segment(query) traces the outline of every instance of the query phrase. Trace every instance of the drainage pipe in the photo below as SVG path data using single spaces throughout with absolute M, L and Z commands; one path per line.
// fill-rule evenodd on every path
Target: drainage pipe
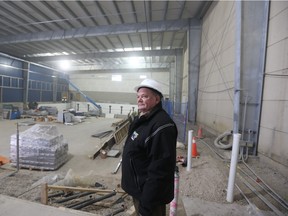
M 75 194 L 68 197 L 60 200 L 57 200 L 53 203 L 61 203 L 69 201 L 73 199 L 79 198 L 82 197 L 95 193 L 96 192 L 81 192 L 76 194 Z
M 78 205 L 72 207 L 72 209 L 74 209 L 78 210 L 90 205 L 97 202 L 113 196 L 117 194 L 116 193 L 114 190 L 113 192 L 102 196 L 97 198 L 87 200 L 87 202 L 82 203 Z
M 239 150 L 239 143 L 241 135 L 242 134 L 236 133 L 234 134 L 233 135 L 233 143 L 231 159 L 229 176 L 228 183 L 227 194 L 227 196 L 226 201 L 232 203 L 233 201 L 233 195 L 235 180 L 237 166 Z
M 193 134 L 193 130 L 189 130 L 188 133 L 188 145 L 187 160 L 187 171 L 190 171 L 191 167 L 191 157 L 192 159 L 191 155 L 192 139 Z

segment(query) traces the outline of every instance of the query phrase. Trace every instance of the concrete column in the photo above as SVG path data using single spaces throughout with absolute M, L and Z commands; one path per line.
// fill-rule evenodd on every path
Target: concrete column
M 176 114 L 180 114 L 181 112 L 181 107 L 182 89 L 183 71 L 183 50 L 180 50 L 176 52 L 176 77 L 175 84 L 176 84 L 175 88 L 176 92 L 175 99 L 175 112 Z
M 260 118 L 262 106 L 262 97 L 265 63 L 267 37 L 269 14 L 269 0 L 262 1 L 244 1 L 236 2 L 236 38 L 235 69 L 234 112 L 234 123 L 233 127 L 234 133 L 240 132 L 242 135 L 241 139 L 252 146 L 249 152 L 253 152 L 253 155 L 257 155 L 257 150 L 260 122 Z
M 175 83 L 176 71 L 175 64 L 173 63 L 171 63 L 170 69 L 170 73 L 169 88 L 169 99 L 173 102 L 175 102 Z
M 53 102 L 56 102 L 57 100 L 57 89 L 58 81 L 58 77 L 56 74 L 54 78 L 53 76 Z
M 201 33 L 202 29 L 200 20 L 198 20 L 192 19 L 194 20 L 190 20 L 190 25 L 187 40 L 188 38 L 189 60 L 188 58 L 189 63 L 188 72 L 189 79 L 188 80 L 188 119 L 190 122 L 195 123 L 196 121 L 197 108 L 198 90 L 199 75 L 200 65 L 200 61 L 201 39 Z

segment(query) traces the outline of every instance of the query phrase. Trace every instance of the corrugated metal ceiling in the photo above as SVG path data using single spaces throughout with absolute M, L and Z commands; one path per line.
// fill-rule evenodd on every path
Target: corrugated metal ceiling
M 142 63 L 138 68 L 158 68 L 165 67 L 174 61 L 174 52 L 186 46 L 186 34 L 191 19 L 201 19 L 202 14 L 206 11 L 211 2 L 205 1 L 186 1 L 182 0 L 174 1 L 131 1 L 0 1 L 0 52 L 33 62 L 57 68 L 59 60 L 70 60 L 73 65 L 72 70 L 81 71 L 111 69 L 128 67 L 127 58 L 131 56 L 139 56 Z

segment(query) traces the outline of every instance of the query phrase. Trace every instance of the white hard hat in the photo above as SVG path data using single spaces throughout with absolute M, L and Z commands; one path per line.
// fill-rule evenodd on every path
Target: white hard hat
M 134 88 L 137 93 L 139 89 L 143 87 L 151 88 L 151 89 L 155 90 L 161 94 L 162 96 L 162 91 L 161 84 L 154 80 L 150 79 L 146 79 L 142 81 L 141 84 L 135 87 Z

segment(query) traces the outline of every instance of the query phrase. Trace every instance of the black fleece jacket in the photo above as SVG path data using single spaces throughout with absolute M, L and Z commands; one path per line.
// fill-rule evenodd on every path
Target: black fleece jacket
M 125 191 L 140 202 L 139 211 L 141 215 L 146 216 L 151 215 L 151 212 L 154 207 L 160 205 L 167 204 L 172 201 L 174 194 L 174 173 L 176 162 L 176 154 L 177 128 L 174 122 L 162 107 L 160 102 L 149 114 L 140 117 L 136 117 L 130 126 L 122 157 L 122 180 L 121 185 L 124 191 Z

